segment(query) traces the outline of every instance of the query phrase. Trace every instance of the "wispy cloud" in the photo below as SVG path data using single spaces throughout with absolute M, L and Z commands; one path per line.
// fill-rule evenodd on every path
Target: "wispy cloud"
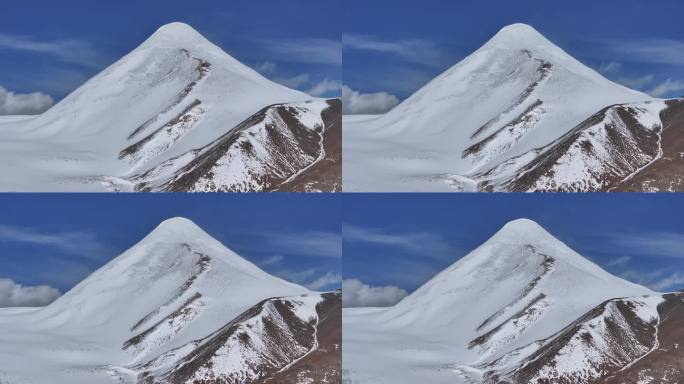
M 274 63 L 269 61 L 258 62 L 254 67 L 256 71 L 266 75 L 274 73 L 277 67 L 278 66 Z
M 391 306 L 397 303 L 402 299 L 407 296 L 407 292 L 402 288 L 395 286 L 371 286 L 358 279 L 345 279 L 342 281 L 343 297 L 343 307 L 386 307 Z
M 277 250 L 284 253 L 302 256 L 338 258 L 342 258 L 342 239 L 339 233 L 310 231 L 296 234 L 274 234 L 269 236 L 269 241 L 275 246 Z
M 319 38 L 307 38 L 305 39 L 299 39 L 281 40 L 273 39 L 262 42 L 266 49 L 270 51 L 275 60 L 293 62 L 319 64 L 342 65 L 342 46 L 339 40 Z
M 645 89 L 645 88 L 655 80 L 655 76 L 652 74 L 647 74 L 642 76 L 632 77 L 623 76 L 616 79 L 617 82 L 622 84 L 630 88 L 641 90 Z
M 634 233 L 614 235 L 609 237 L 613 243 L 627 250 L 648 256 L 672 258 L 684 258 L 684 233 L 668 232 L 657 232 L 655 233 Z
M 23 286 L 10 279 L 4 278 L 0 278 L 0 307 L 31 307 L 44 306 L 51 303 L 61 295 L 60 291 L 52 287 L 46 285 L 32 286 Z
M 612 62 L 603 63 L 598 67 L 598 71 L 606 74 L 615 73 L 620 71 L 622 67 L 622 63 L 611 61 Z
M 367 93 L 363 93 L 356 91 L 345 85 L 342 88 L 343 112 L 345 114 L 379 114 L 387 112 L 398 104 L 399 104 L 399 99 L 395 96 L 386 92 Z
M 275 78 L 275 81 L 290 88 L 299 88 L 304 85 L 308 84 L 310 81 L 310 76 L 307 74 L 300 74 L 295 76 L 286 78 L 281 77 Z
M 651 95 L 657 97 L 665 96 L 673 92 L 678 92 L 684 90 L 684 81 L 674 80 L 669 78 L 663 82 L 664 83 L 659 84 L 652 89 L 647 92 Z
M 277 265 L 281 263 L 284 259 L 284 257 L 280 255 L 273 255 L 262 260 L 258 263 L 262 266 L 268 266 Z
M 343 225 L 343 241 L 351 243 L 364 243 L 381 245 L 399 248 L 412 253 L 426 256 L 432 258 L 441 260 L 445 258 L 452 258 L 456 250 L 455 248 L 438 235 L 426 232 L 414 231 L 416 232 L 399 232 L 393 233 L 378 229 L 372 228 L 365 228 L 348 225 Z
M 680 290 L 684 287 L 684 273 L 678 272 L 673 272 L 662 269 L 652 271 L 630 270 L 623 271 L 617 274 L 628 280 L 648 287 L 656 291 L 664 292 Z
M 631 259 L 631 257 L 629 256 L 621 256 L 609 260 L 604 264 L 607 266 L 612 267 L 619 266 L 623 266 L 627 264 Z
M 103 61 L 103 57 L 98 51 L 93 48 L 92 44 L 86 41 L 75 39 L 67 39 L 47 41 L 41 41 L 22 36 L 7 34 L 0 34 L 0 50 L 12 50 L 51 55 L 65 62 L 76 64 L 86 67 L 101 66 Z
M 392 40 L 382 39 L 374 36 L 366 35 L 344 34 L 342 38 L 343 48 L 350 49 L 374 52 L 385 54 L 391 54 L 399 57 L 406 61 L 433 67 L 442 67 L 447 58 L 444 52 L 432 41 L 421 39 L 406 39 Z
M 602 41 L 601 48 L 624 61 L 633 61 L 645 63 L 679 65 L 684 65 L 684 42 L 678 40 L 666 39 L 647 39 L 626 39 Z
M 112 252 L 111 248 L 102 242 L 95 236 L 86 232 L 42 232 L 29 228 L 0 225 L 0 242 L 15 242 L 52 247 L 70 254 L 89 259 L 98 260 L 112 256 Z

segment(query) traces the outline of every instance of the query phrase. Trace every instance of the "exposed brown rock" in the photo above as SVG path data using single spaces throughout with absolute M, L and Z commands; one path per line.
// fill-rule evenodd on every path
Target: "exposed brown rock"
M 323 137 L 323 145 L 325 153 L 325 157 L 292 180 L 283 183 L 271 190 L 273 191 L 298 192 L 310 192 L 314 191 L 331 192 L 340 192 L 342 184 L 342 116 L 341 112 L 342 104 L 341 100 L 337 99 L 327 101 L 330 107 L 323 112 L 323 118 L 325 126 Z

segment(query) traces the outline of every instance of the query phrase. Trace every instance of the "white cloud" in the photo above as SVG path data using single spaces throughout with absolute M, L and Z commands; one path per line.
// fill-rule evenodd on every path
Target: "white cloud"
M 46 94 L 40 92 L 36 92 L 25 94 L 18 94 L 0 86 L 0 115 L 34 115 L 39 114 L 50 108 L 55 103 L 52 97 Z
M 319 290 L 331 285 L 339 284 L 341 280 L 341 273 L 337 272 L 330 271 L 325 273 L 325 274 L 306 284 L 309 289 L 315 290 Z
M 278 59 L 283 61 L 322 64 L 342 65 L 342 46 L 339 40 L 320 38 L 306 38 L 308 39 L 278 40 L 270 40 L 263 42 L 267 49 L 271 51 Z
M 673 92 L 676 92 L 684 90 L 684 81 L 673 80 L 668 78 L 666 81 L 656 86 L 648 92 L 651 96 L 660 97 L 665 96 Z
M 86 258 L 98 260 L 109 257 L 113 254 L 111 249 L 102 243 L 94 236 L 88 233 L 82 232 L 67 232 L 49 233 L 41 232 L 28 228 L 0 225 L 0 242 L 16 242 L 32 244 L 52 246 L 63 251 Z
M 23 286 L 14 282 L 13 280 L 5 278 L 0 278 L 0 307 L 31 307 L 44 306 L 52 302 L 62 294 L 56 289 L 47 285 L 33 286 Z
M 271 74 L 275 72 L 277 66 L 275 63 L 268 61 L 263 61 L 265 62 L 260 62 L 255 65 L 254 69 L 258 72 L 262 73 L 263 74 Z
M 310 76 L 307 74 L 302 74 L 289 78 L 276 78 L 275 81 L 286 86 L 290 88 L 298 88 L 310 82 Z
M 275 81 L 288 87 L 302 90 L 314 96 L 318 97 L 330 92 L 340 90 L 342 86 L 340 81 L 326 78 L 317 83 L 312 85 L 312 80 L 310 74 L 301 74 L 296 76 L 288 78 L 276 78 Z
M 362 93 L 353 90 L 349 87 L 345 85 L 342 88 L 343 114 L 379 114 L 387 112 L 398 104 L 399 104 L 399 99 L 395 96 L 386 92 L 368 93 Z
M 386 307 L 394 305 L 407 296 L 407 292 L 403 289 L 395 286 L 384 286 L 374 287 L 364 283 L 357 279 L 344 279 L 342 282 L 343 298 L 343 307 Z
M 341 82 L 337 80 L 331 80 L 327 78 L 316 84 L 306 92 L 310 94 L 310 95 L 318 97 L 330 92 L 337 91 L 341 89 Z

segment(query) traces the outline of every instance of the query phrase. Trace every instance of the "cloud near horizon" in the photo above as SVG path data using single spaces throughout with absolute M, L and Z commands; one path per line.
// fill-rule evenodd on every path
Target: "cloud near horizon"
M 37 115 L 42 113 L 50 108 L 54 105 L 54 100 L 51 96 L 41 92 L 36 92 L 24 94 L 16 93 L 8 90 L 2 86 L 0 86 L 0 115 Z
M 342 280 L 343 298 L 343 307 L 388 307 L 394 305 L 408 295 L 406 290 L 396 286 L 380 286 L 376 287 L 363 283 L 361 280 L 352 278 Z
M 345 85 L 342 85 L 343 114 L 379 114 L 386 113 L 400 103 L 400 100 L 395 96 L 386 92 L 367 93 L 363 93 L 356 91 Z
M 5 278 L 0 278 L 0 307 L 36 307 L 48 305 L 62 295 L 60 291 L 47 285 L 31 286 L 24 286 L 15 282 L 11 279 Z

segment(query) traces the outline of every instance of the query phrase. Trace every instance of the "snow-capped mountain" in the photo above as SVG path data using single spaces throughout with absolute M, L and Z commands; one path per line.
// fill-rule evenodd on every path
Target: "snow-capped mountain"
M 7 191 L 116 190 L 232 191 L 271 190 L 329 156 L 322 146 L 335 114 L 341 114 L 338 102 L 319 99 L 272 82 L 230 56 L 186 24 L 172 23 L 162 27 L 133 51 L 94 77 L 42 115 L 20 119 L 0 120 L 2 189 Z
M 521 219 L 507 224 L 486 242 L 443 271 L 393 307 L 385 308 L 349 308 L 344 310 L 344 374 L 350 383 L 412 383 L 428 377 L 431 383 L 539 383 L 593 383 L 633 364 L 654 349 L 654 343 L 659 315 L 663 310 L 663 296 L 643 287 L 613 276 L 571 249 L 533 221 Z M 682 310 L 681 296 L 671 296 L 673 312 Z M 684 339 L 681 333 L 667 341 L 672 345 Z M 677 377 L 682 377 L 684 370 L 680 366 Z M 562 376 L 573 379 L 552 381 Z M 654 368 L 656 374 L 666 368 Z M 592 378 L 577 382 L 578 377 Z
M 661 156 L 663 128 L 669 125 L 662 117 L 669 104 L 611 82 L 575 59 L 526 24 L 514 24 L 504 28 L 479 49 L 434 79 L 385 115 L 345 117 L 345 151 L 344 182 L 346 190 L 367 191 L 411 191 L 430 190 L 453 191 L 500 190 L 606 190 L 635 175 Z M 675 129 L 682 131 L 680 120 Z
M 314 353 L 320 353 L 317 332 L 324 316 L 334 316 L 326 310 L 332 302 L 341 301 L 339 295 L 317 293 L 270 275 L 231 251 L 187 219 L 176 218 L 165 221 L 141 241 L 91 275 L 47 307 L 0 311 L 0 383 L 44 382 L 65 383 L 81 382 L 96 383 L 193 383 L 200 379 L 207 383 L 256 383 Z M 37 364 L 41 370 L 30 369 Z

